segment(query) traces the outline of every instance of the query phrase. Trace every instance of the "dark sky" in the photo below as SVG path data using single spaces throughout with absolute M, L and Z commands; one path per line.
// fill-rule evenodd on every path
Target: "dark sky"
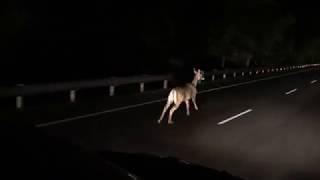
M 21 77 L 57 79 L 62 80 L 66 77 L 71 78 L 82 78 L 94 76 L 123 75 L 135 73 L 160 73 L 167 70 L 168 59 L 180 58 L 187 62 L 193 58 L 199 58 L 206 53 L 208 27 L 211 22 L 218 22 L 224 18 L 225 2 L 202 4 L 196 1 L 185 1 L 181 2 L 173 1 L 166 3 L 153 2 L 148 4 L 135 2 L 101 1 L 72 2 L 48 0 L 34 1 L 9 0 L 3 3 L 1 22 L 1 47 L 2 51 L 1 70 L 2 74 L 11 77 L 21 76 Z M 319 13 L 313 4 L 308 4 L 304 1 L 299 3 L 283 0 L 278 0 L 284 13 L 289 13 L 294 15 L 296 19 L 296 35 L 299 42 L 318 36 L 320 31 L 318 20 Z M 246 0 L 241 2 L 249 5 L 254 1 Z M 22 73 L 17 76 L 17 70 Z M 239 2 L 235 1 L 234 6 Z

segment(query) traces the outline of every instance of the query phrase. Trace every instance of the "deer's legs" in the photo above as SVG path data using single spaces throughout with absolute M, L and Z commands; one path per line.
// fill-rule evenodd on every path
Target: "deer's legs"
M 158 121 L 158 123 L 161 123 L 162 119 L 163 119 L 166 112 L 170 106 L 171 104 L 171 102 L 167 101 L 166 105 L 165 105 L 161 115 Z
M 190 110 L 189 109 L 190 105 L 189 104 L 189 100 L 187 100 L 185 101 L 186 107 L 186 115 L 189 116 L 190 114 Z
M 193 98 L 192 96 L 192 101 L 195 109 L 198 110 L 198 107 L 196 103 L 196 96 L 194 96 Z
M 180 105 L 181 104 L 175 104 L 170 110 L 169 114 L 168 123 L 169 124 L 173 124 L 172 117 L 173 113 L 177 110 Z

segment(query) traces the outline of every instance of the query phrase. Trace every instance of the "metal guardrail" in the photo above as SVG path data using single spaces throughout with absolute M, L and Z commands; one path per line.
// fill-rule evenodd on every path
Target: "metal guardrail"
M 40 84 L 28 85 L 18 84 L 16 87 L 0 88 L 0 97 L 16 97 L 16 108 L 20 110 L 23 106 L 23 96 L 27 96 L 41 94 L 52 93 L 64 91 L 69 91 L 70 102 L 76 102 L 76 91 L 83 89 L 103 87 L 109 87 L 109 96 L 115 96 L 115 87 L 117 86 L 140 83 L 140 92 L 144 92 L 144 87 L 145 83 L 156 82 L 163 81 L 163 89 L 168 89 L 168 81 L 172 80 L 173 77 L 169 75 L 162 75 L 158 76 L 150 75 L 140 75 L 142 76 L 122 77 L 113 77 L 105 79 L 92 80 L 67 82 L 60 83 Z M 234 78 L 245 76 L 251 76 L 261 74 L 267 74 L 272 73 L 283 72 L 305 68 L 309 67 L 320 66 L 320 64 L 306 64 L 308 65 L 294 66 L 270 67 L 259 68 L 245 69 L 227 69 L 222 71 L 220 70 L 214 70 L 209 72 L 205 72 L 206 79 L 210 79 L 211 81 L 215 81 L 219 75 L 221 79 Z
M 64 82 L 60 83 L 40 84 L 29 85 L 19 84 L 14 87 L 0 88 L 0 97 L 7 97 L 20 95 L 21 96 L 34 95 L 38 94 L 51 93 L 72 90 L 87 89 L 91 88 L 106 87 L 112 87 L 130 84 L 141 83 L 146 83 L 160 81 L 165 80 L 169 80 L 172 78 L 168 75 L 157 76 L 145 75 L 140 76 L 124 77 L 113 77 L 105 79 L 91 80 L 82 81 Z M 114 92 L 109 94 L 113 97 Z

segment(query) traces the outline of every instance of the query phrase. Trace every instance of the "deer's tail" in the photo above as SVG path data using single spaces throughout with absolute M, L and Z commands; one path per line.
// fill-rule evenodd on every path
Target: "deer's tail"
M 174 101 L 176 104 L 177 98 L 177 93 L 175 89 L 172 89 L 169 94 L 167 101 L 168 104 L 172 104 Z
M 164 107 L 161 115 L 158 121 L 159 124 L 162 120 L 167 110 L 168 110 L 172 103 L 176 101 L 175 98 L 176 100 L 176 91 L 173 89 L 172 89 L 169 94 L 168 98 L 167 99 L 166 105 Z

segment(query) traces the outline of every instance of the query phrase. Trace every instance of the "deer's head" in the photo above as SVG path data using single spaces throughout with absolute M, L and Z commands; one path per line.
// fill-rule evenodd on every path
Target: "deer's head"
M 195 78 L 197 81 L 204 80 L 205 80 L 203 72 L 199 69 L 197 71 L 194 67 L 193 71 L 194 69 Z

